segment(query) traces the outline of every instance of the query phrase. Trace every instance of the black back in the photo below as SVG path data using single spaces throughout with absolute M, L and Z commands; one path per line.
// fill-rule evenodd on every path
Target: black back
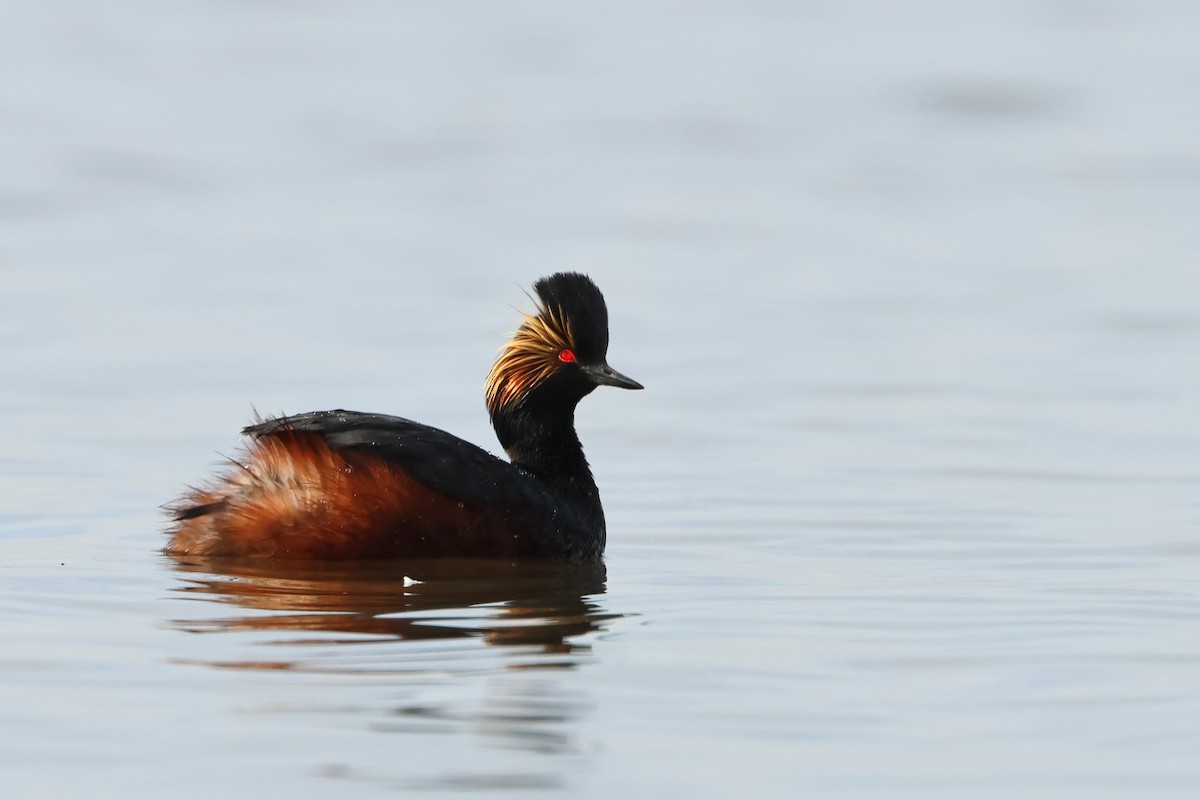
M 243 434 L 257 438 L 285 431 L 316 433 L 332 448 L 366 453 L 393 463 L 401 467 L 416 480 L 434 490 L 468 503 L 479 505 L 533 499 L 540 487 L 516 468 L 482 449 L 445 431 L 396 416 L 336 409 L 270 419 L 244 428 Z

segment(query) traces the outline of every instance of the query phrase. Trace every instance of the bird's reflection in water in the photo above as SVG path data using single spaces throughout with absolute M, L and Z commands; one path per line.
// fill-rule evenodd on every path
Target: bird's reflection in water
M 597 600 L 605 591 L 604 563 L 463 561 L 453 560 L 315 564 L 171 557 L 180 580 L 176 597 L 200 602 L 177 606 L 173 629 L 207 635 L 180 648 L 175 663 L 259 672 L 285 671 L 311 680 L 258 683 L 252 706 L 273 720 L 281 708 L 325 720 L 353 718 L 365 732 L 406 737 L 406 759 L 384 763 L 328 762 L 325 752 L 312 754 L 320 775 L 410 788 L 513 787 L 559 786 L 564 778 L 559 758 L 579 755 L 579 732 L 594 705 L 574 669 L 590 658 L 590 640 L 618 615 L 606 613 Z M 444 767 L 446 752 L 456 752 L 452 767 Z
M 318 563 L 172 557 L 183 583 L 176 590 L 192 599 L 214 601 L 233 607 L 235 613 L 172 620 L 172 627 L 193 633 L 252 632 L 305 635 L 292 637 L 271 636 L 270 644 L 299 645 L 298 658 L 209 662 L 211 666 L 322 671 L 402 671 L 417 664 L 381 663 L 378 659 L 352 660 L 322 658 L 312 647 L 371 643 L 467 640 L 498 646 L 518 646 L 529 657 L 507 666 L 572 666 L 589 645 L 577 639 L 602 628 L 614 615 L 606 613 L 595 599 L 605 591 L 604 562 L 516 562 L 485 560 L 424 560 Z M 407 653 L 432 657 L 451 654 L 445 647 L 422 651 L 414 645 Z

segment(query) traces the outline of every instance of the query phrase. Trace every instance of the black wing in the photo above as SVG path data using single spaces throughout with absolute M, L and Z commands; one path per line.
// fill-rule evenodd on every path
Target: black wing
M 448 432 L 396 416 L 342 410 L 338 409 L 269 419 L 243 429 L 243 434 L 257 438 L 287 431 L 310 432 L 321 436 L 332 448 L 363 452 L 396 464 L 418 481 L 433 489 L 471 504 L 481 504 L 546 501 L 546 491 L 536 480 L 486 451 Z

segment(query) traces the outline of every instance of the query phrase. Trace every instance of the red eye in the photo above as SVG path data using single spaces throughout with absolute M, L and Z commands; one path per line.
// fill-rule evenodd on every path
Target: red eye
M 562 362 L 567 363 L 573 363 L 576 359 L 575 355 L 571 349 L 562 349 L 558 355 L 558 359 Z

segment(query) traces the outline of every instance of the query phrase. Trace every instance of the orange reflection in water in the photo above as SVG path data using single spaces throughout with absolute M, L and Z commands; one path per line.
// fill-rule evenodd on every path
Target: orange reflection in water
M 420 560 L 320 563 L 169 557 L 183 580 L 177 591 L 194 599 L 219 602 L 235 611 L 217 616 L 171 620 L 171 627 L 194 633 L 251 631 L 318 634 L 271 643 L 302 645 L 356 644 L 371 641 L 478 639 L 495 646 L 534 646 L 544 654 L 571 654 L 588 648 L 572 639 L 600 630 L 605 622 L 617 616 L 604 611 L 595 599 L 606 591 L 604 562 L 516 562 L 481 560 Z M 294 660 L 210 661 L 214 666 L 255 669 L 293 669 L 299 666 Z M 570 666 L 570 662 L 545 661 L 524 666 Z

